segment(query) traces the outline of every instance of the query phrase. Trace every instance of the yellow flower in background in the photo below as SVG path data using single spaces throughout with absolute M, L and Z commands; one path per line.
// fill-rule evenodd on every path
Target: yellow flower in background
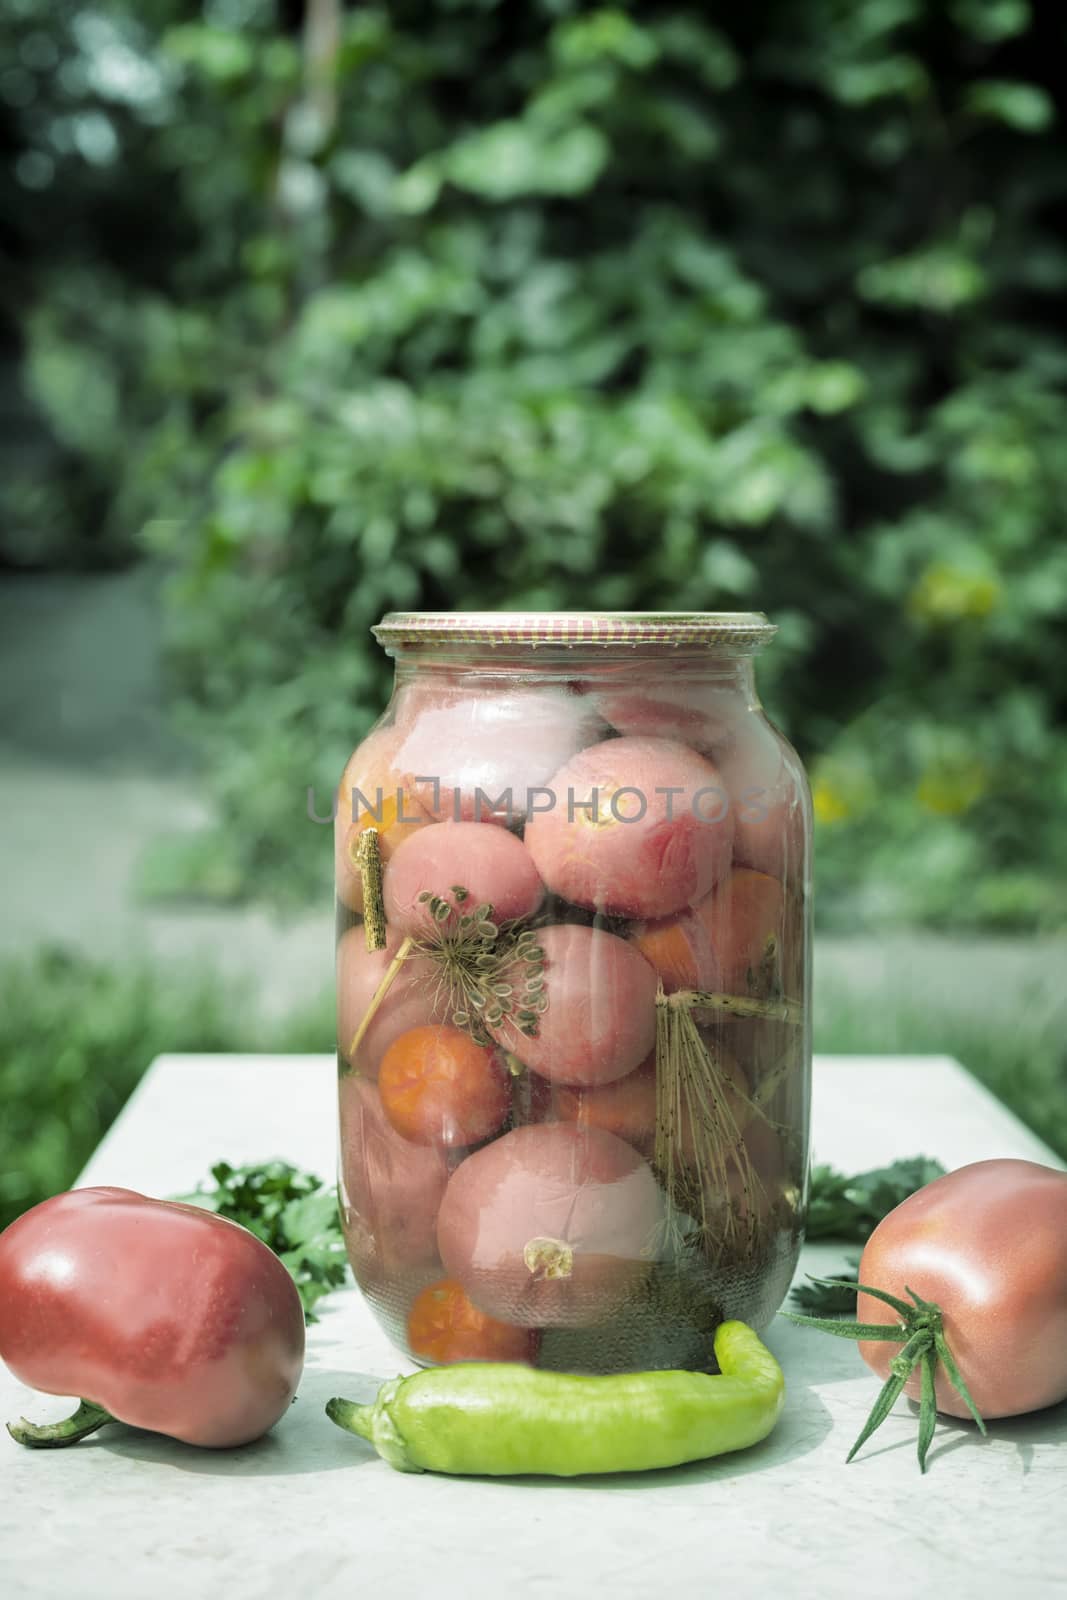
M 820 824 L 831 824 L 848 820 L 852 814 L 847 799 L 842 790 L 837 788 L 826 778 L 814 780 L 812 787 L 812 799 L 814 820 Z
M 830 757 L 819 764 L 812 777 L 812 799 L 814 820 L 819 825 L 833 825 L 855 820 L 867 813 L 876 798 L 871 774 L 863 761 L 852 754 L 848 756 Z
M 933 624 L 949 624 L 958 621 L 980 619 L 989 615 L 999 603 L 1001 587 L 994 575 L 959 569 L 944 561 L 928 566 L 912 589 L 908 599 L 908 608 L 911 615 L 922 621 Z
M 972 808 L 986 793 L 988 786 L 988 775 L 982 763 L 976 759 L 951 763 L 946 763 L 930 768 L 919 780 L 915 792 L 918 802 L 925 809 L 939 816 L 960 816 Z

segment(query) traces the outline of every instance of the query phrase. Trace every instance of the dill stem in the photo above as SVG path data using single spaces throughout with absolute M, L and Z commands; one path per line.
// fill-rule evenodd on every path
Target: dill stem
M 414 940 L 410 935 L 404 939 L 390 964 L 370 1001 L 350 1046 L 348 1053 L 349 1059 L 354 1065 L 356 1053 L 370 1025 L 411 950 Z
M 701 1009 L 716 1010 L 741 1017 L 758 1017 L 798 1024 L 803 1018 L 805 1008 L 798 1002 L 786 999 L 766 1000 L 745 996 L 699 991 L 678 991 L 670 994 L 659 993 L 655 1003 L 671 1009 L 689 1011 Z
M 369 827 L 359 833 L 355 854 L 355 859 L 360 874 L 364 912 L 365 941 L 368 952 L 385 949 L 387 941 L 386 921 L 383 896 L 383 870 L 379 837 L 376 829 Z

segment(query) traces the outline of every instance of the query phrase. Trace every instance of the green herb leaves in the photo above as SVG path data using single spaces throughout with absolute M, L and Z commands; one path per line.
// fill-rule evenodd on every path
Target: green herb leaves
M 222 1160 L 210 1169 L 214 1187 L 203 1186 L 179 1199 L 215 1212 L 247 1228 L 271 1248 L 291 1273 L 298 1289 L 308 1322 L 315 1322 L 313 1306 L 346 1278 L 346 1258 L 335 1189 L 311 1174 L 278 1160 L 267 1163 L 236 1168 Z
M 806 1237 L 809 1243 L 824 1239 L 839 1239 L 846 1242 L 863 1243 L 881 1220 L 912 1194 L 945 1173 L 945 1168 L 936 1160 L 922 1156 L 897 1161 L 888 1166 L 848 1177 L 829 1166 L 817 1166 L 812 1169 Z
M 806 1283 L 797 1285 L 792 1291 L 790 1299 L 801 1311 L 815 1317 L 846 1317 L 855 1315 L 859 1256 L 852 1255 L 845 1259 L 849 1271 L 819 1279 L 809 1277 Z
M 444 1004 L 454 1026 L 467 1032 L 481 1046 L 493 1043 L 493 1032 L 507 1023 L 527 1038 L 536 1034 L 539 1018 L 549 1006 L 544 986 L 545 953 L 538 942 L 538 932 L 523 919 L 496 924 L 492 906 L 486 902 L 456 916 L 454 906 L 441 896 L 425 890 L 417 898 L 427 906 L 435 925 L 434 932 L 413 941 L 412 948 L 435 964 Z M 453 885 L 452 895 L 462 905 L 471 898 L 467 888 Z
M 945 1168 L 933 1158 L 921 1156 L 899 1160 L 888 1166 L 847 1177 L 828 1165 L 815 1166 L 811 1173 L 806 1237 L 809 1243 L 828 1238 L 863 1244 L 880 1221 L 913 1193 L 944 1174 Z M 846 1271 L 820 1279 L 812 1278 L 792 1290 L 791 1299 L 804 1313 L 821 1318 L 855 1315 L 859 1256 L 846 1257 Z

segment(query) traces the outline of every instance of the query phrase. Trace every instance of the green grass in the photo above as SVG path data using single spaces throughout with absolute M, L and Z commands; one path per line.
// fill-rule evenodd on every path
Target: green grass
M 115 969 L 60 950 L 48 949 L 0 969 L 0 1226 L 41 1199 L 70 1186 L 155 1055 L 168 1051 L 328 1051 L 332 1046 L 332 1001 L 326 993 L 280 1024 L 257 1021 L 251 994 L 189 971 L 146 967 Z M 825 1053 L 946 1053 L 956 1057 L 1062 1156 L 1067 1159 L 1067 1024 L 1061 999 L 1046 983 L 1004 999 L 975 984 L 975 993 L 941 998 L 936 973 L 922 985 L 909 972 L 866 982 L 849 979 L 831 961 L 816 983 L 816 1046 Z
M 970 1010 L 961 1005 L 932 1005 L 927 995 L 913 997 L 899 991 L 877 992 L 828 978 L 815 987 L 815 1044 L 819 1052 L 849 1054 L 948 1054 L 959 1061 L 1057 1153 L 1067 1161 L 1067 1026 L 1062 1007 L 1050 1007 L 1024 991 L 994 1008 L 991 995 L 974 994 Z

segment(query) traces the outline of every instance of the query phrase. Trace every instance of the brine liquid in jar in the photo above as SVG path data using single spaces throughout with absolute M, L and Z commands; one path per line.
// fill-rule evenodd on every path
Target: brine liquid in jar
M 492 613 L 390 615 L 374 632 L 397 664 L 392 699 L 341 775 L 335 822 L 341 1207 L 348 1252 L 359 1286 L 392 1339 L 417 1361 L 522 1360 L 555 1369 L 592 1372 L 710 1366 L 714 1327 L 730 1317 L 764 1328 L 785 1296 L 800 1248 L 806 1185 L 810 1066 L 810 798 L 798 756 L 761 712 L 752 659 L 775 631 L 761 614 Z

